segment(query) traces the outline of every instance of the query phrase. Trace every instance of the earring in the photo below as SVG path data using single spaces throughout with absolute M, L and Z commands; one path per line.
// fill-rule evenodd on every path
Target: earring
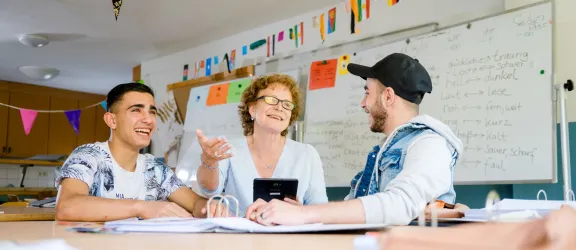
M 252 116 L 251 119 L 253 121 L 256 119 Z

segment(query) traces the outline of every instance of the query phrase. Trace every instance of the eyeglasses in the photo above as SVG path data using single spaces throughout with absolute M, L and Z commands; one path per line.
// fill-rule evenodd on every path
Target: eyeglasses
M 287 110 L 290 111 L 292 111 L 295 107 L 296 105 L 293 103 L 287 100 L 281 100 L 275 97 L 271 96 L 262 96 L 255 99 L 258 100 L 263 99 L 265 103 L 269 104 L 270 105 L 276 105 L 280 102 L 282 103 L 282 107 Z

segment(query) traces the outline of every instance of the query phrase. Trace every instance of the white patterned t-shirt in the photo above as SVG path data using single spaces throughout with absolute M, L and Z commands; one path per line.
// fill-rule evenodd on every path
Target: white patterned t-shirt
M 66 178 L 73 178 L 82 181 L 88 185 L 89 189 L 89 195 L 105 198 L 118 199 L 132 199 L 153 201 L 158 200 L 167 200 L 171 193 L 175 191 L 179 188 L 185 186 L 177 177 L 170 168 L 150 154 L 139 154 L 134 172 L 129 172 L 119 166 L 112 156 L 107 142 L 99 142 L 92 144 L 87 144 L 80 146 L 74 150 L 64 163 L 56 180 L 56 188 L 59 189 L 61 181 Z

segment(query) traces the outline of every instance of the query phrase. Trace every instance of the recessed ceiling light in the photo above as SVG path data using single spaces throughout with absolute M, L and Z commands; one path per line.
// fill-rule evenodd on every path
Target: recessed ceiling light
M 24 34 L 26 35 L 21 35 L 18 39 L 20 43 L 33 47 L 42 47 L 47 45 L 48 43 L 49 45 L 49 40 L 43 36 L 39 35 L 31 34 Z
M 23 66 L 18 69 L 23 73 L 23 74 L 32 79 L 37 80 L 49 80 L 54 78 L 58 76 L 60 72 L 58 69 L 54 68 L 45 67 L 29 66 Z

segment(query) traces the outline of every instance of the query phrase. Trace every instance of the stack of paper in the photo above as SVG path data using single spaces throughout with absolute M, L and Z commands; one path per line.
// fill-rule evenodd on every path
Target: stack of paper
M 516 221 L 536 219 L 544 217 L 554 210 L 558 210 L 563 205 L 569 205 L 576 208 L 576 202 L 572 202 L 548 200 L 533 200 L 511 199 L 504 199 L 497 203 L 489 210 L 485 208 L 481 209 L 471 209 L 465 212 L 464 220 L 475 221 L 487 221 L 488 219 L 502 221 Z
M 360 231 L 385 229 L 386 225 L 376 224 L 369 225 L 365 224 L 312 224 L 297 226 L 264 226 L 244 218 L 230 217 L 226 218 L 192 219 L 174 218 L 165 218 L 145 220 L 127 220 L 113 221 L 105 223 L 105 227 L 121 232 L 144 232 L 167 233 L 210 233 L 214 232 L 243 233 L 292 233 L 315 232 L 342 231 Z

